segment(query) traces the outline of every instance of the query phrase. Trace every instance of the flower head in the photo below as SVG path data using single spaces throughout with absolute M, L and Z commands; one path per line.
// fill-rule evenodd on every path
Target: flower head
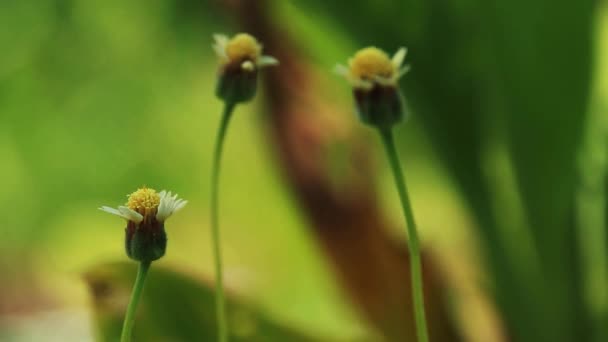
M 346 78 L 353 87 L 368 90 L 372 89 L 374 85 L 391 86 L 396 86 L 398 81 L 403 75 L 409 71 L 409 65 L 402 66 L 407 53 L 407 49 L 402 47 L 391 58 L 381 49 L 374 47 L 368 47 L 358 51 L 348 62 L 348 67 L 341 65 L 336 66 L 336 72 Z
M 278 65 L 279 62 L 274 57 L 262 55 L 263 46 L 252 36 L 246 33 L 240 33 L 231 38 L 222 34 L 214 34 L 215 43 L 213 47 L 222 64 L 225 65 L 233 63 L 239 64 L 241 68 L 247 71 L 252 71 L 256 68 L 259 69 L 264 67 Z
M 128 208 L 141 214 L 142 215 L 150 214 L 157 209 L 160 203 L 160 195 L 153 189 L 145 187 L 139 189 L 128 196 L 128 200 L 126 204 Z
M 245 60 L 256 61 L 261 54 L 262 46 L 258 43 L 256 39 L 250 35 L 245 33 L 240 33 L 235 36 L 226 43 L 225 50 L 228 60 Z
M 397 84 L 399 79 L 409 70 L 409 66 L 402 66 L 407 51 L 404 47 L 399 49 L 391 59 L 384 51 L 375 47 L 368 47 L 358 51 L 348 62 L 348 67 L 341 65 L 336 66 L 335 71 L 346 78 L 353 88 L 353 93 L 359 118 L 365 123 L 380 127 L 388 127 L 395 124 L 403 119 L 403 100 Z
M 227 101 L 242 102 L 250 100 L 255 94 L 257 86 L 257 71 L 262 68 L 279 64 L 278 60 L 270 56 L 262 55 L 263 46 L 251 35 L 244 33 L 240 33 L 231 38 L 221 34 L 214 35 L 215 43 L 213 46 L 215 52 L 220 60 L 221 65 L 220 70 L 219 81 L 216 92 L 219 97 Z
M 164 222 L 174 213 L 182 209 L 188 202 L 182 199 L 178 199 L 177 194 L 174 195 L 170 192 L 162 191 L 158 193 L 153 188 L 142 187 L 129 195 L 125 205 L 114 208 L 103 206 L 99 209 L 108 213 L 119 216 L 127 220 L 125 245 L 128 256 L 139 261 L 153 261 L 163 256 L 166 248 L 166 234 L 164 228 Z

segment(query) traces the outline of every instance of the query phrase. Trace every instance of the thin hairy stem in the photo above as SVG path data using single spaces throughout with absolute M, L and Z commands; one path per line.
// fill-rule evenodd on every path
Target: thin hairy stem
M 221 159 L 225 137 L 228 126 L 235 104 L 227 100 L 225 105 L 216 139 L 211 178 L 211 226 L 214 262 L 216 277 L 216 314 L 218 337 L 218 341 L 223 342 L 227 342 L 229 333 L 226 316 L 224 290 L 223 285 L 223 275 L 221 251 L 218 213 L 219 209 L 219 180 Z
M 389 161 L 401 202 L 402 208 L 406 223 L 409 240 L 410 257 L 411 265 L 412 291 L 414 303 L 414 310 L 418 341 L 421 342 L 429 342 L 425 312 L 421 260 L 419 242 L 417 230 L 405 180 L 402 171 L 395 145 L 391 128 L 380 128 L 380 133 Z
M 130 301 L 128 305 L 123 325 L 123 328 L 121 336 L 121 342 L 131 342 L 132 331 L 134 324 L 135 320 L 135 316 L 140 298 L 142 293 L 147 273 L 152 262 L 141 262 L 139 266 L 138 271 L 132 293 Z

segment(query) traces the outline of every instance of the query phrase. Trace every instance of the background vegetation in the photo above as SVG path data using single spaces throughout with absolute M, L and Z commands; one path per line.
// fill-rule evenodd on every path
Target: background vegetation
M 228 136 L 222 180 L 222 226 L 228 285 L 235 295 L 231 319 L 241 340 L 375 341 L 383 334 L 390 342 L 410 339 L 407 313 L 386 303 L 407 301 L 399 267 L 405 239 L 396 195 L 376 136 L 355 121 L 347 85 L 329 71 L 360 47 L 374 44 L 391 52 L 405 44 L 412 70 L 402 81 L 412 116 L 397 132 L 413 202 L 428 257 L 433 335 L 435 341 L 605 341 L 608 337 L 608 236 L 606 232 L 606 117 L 608 106 L 608 15 L 605 2 L 582 0 L 573 2 L 541 0 L 391 1 L 234 1 L 141 0 L 117 1 L 38 0 L 0 2 L 0 275 L 0 341 L 62 341 L 111 340 L 134 275 L 123 251 L 123 223 L 95 208 L 125 202 L 125 195 L 141 185 L 176 191 L 191 203 L 168 223 L 169 247 L 149 286 L 136 334 L 144 341 L 212 340 L 212 308 L 206 286 L 213 278 L 208 225 L 208 195 L 212 144 L 222 104 L 214 96 L 216 61 L 211 49 L 211 33 L 247 31 L 256 34 L 283 65 L 269 72 L 256 102 L 239 108 Z

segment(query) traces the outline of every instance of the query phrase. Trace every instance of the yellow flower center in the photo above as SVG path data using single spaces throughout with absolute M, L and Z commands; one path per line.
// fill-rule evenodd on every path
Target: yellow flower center
M 241 61 L 244 59 L 248 59 L 253 61 L 257 60 L 261 53 L 261 46 L 254 37 L 245 33 L 241 33 L 236 35 L 230 40 L 228 42 L 226 46 L 226 53 L 230 61 Z
M 151 188 L 143 187 L 134 192 L 128 196 L 127 207 L 138 212 L 143 215 L 145 215 L 154 211 L 157 209 L 160 203 L 160 196 L 155 190 Z
M 349 66 L 351 75 L 359 79 L 370 80 L 377 76 L 389 78 L 395 75 L 396 69 L 388 55 L 383 51 L 375 47 L 368 47 L 358 51 L 355 55 L 349 62 Z

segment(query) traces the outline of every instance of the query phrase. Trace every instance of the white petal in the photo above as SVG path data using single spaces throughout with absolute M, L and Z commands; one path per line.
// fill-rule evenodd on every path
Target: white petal
M 246 71 L 253 71 L 255 68 L 254 64 L 251 61 L 247 60 L 248 61 L 244 61 L 241 65 L 241 69 L 245 70 Z
M 164 222 L 170 215 L 170 214 L 169 210 L 165 207 L 161 210 L 160 206 L 159 209 L 157 212 L 156 217 L 157 221 L 162 222 Z
M 114 208 L 109 207 L 105 206 L 103 206 L 99 208 L 98 209 L 111 214 L 122 217 L 122 218 L 129 219 L 123 215 L 120 211 Z
M 349 73 L 349 69 L 345 66 L 341 64 L 338 64 L 334 66 L 333 71 L 337 74 L 344 77 L 348 77 Z
M 170 212 L 170 208 L 168 207 L 168 203 L 166 200 L 166 195 L 165 197 L 161 197 L 161 201 L 157 209 L 156 219 L 160 221 L 164 221 L 167 217 L 167 213 Z
M 341 64 L 337 64 L 334 68 L 333 71 L 337 74 L 344 77 L 349 83 L 352 87 L 357 88 L 366 89 L 370 89 L 374 86 L 372 81 L 360 79 L 352 76 L 349 68 Z
M 118 209 L 123 215 L 127 219 L 136 223 L 141 223 L 139 222 L 143 221 L 143 216 L 139 213 L 127 207 L 123 206 L 119 206 Z
M 160 203 L 157 211 L 156 218 L 159 221 L 163 222 L 167 219 L 174 213 L 183 208 L 187 202 L 182 199 L 178 199 L 178 194 L 173 194 L 170 192 L 164 192 L 163 190 Z
M 373 78 L 376 83 L 385 86 L 394 86 L 397 82 L 398 78 L 396 77 L 392 77 L 388 78 L 386 77 L 376 76 Z
M 222 33 L 214 33 L 213 35 L 213 39 L 214 39 L 216 43 L 224 45 L 226 45 L 230 39 L 229 40 L 228 36 Z
M 396 52 L 392 58 L 392 63 L 396 69 L 399 69 L 401 66 L 402 65 L 407 53 L 407 49 L 404 47 L 402 47 Z
M 411 68 L 410 65 L 404 65 L 398 72 L 396 76 L 395 75 L 396 80 L 397 80 L 409 72 Z
M 214 34 L 213 37 L 215 41 L 216 42 L 212 45 L 214 50 L 216 54 L 221 60 L 226 61 L 229 59 L 226 53 L 226 46 L 229 40 L 229 39 L 226 35 L 220 34 Z
M 362 89 L 369 90 L 372 88 L 373 88 L 374 84 L 372 81 L 359 79 L 353 78 L 348 78 L 348 80 L 354 88 L 358 88 Z
M 224 49 L 224 48 L 221 47 L 217 45 L 214 45 L 212 46 L 215 53 L 218 58 L 223 61 L 228 61 L 229 59 Z
M 260 69 L 261 68 L 269 66 L 274 66 L 279 64 L 279 61 L 275 58 L 271 56 L 266 55 L 262 55 L 259 59 L 257 63 L 257 65 Z
M 180 203 L 176 205 L 175 210 L 174 208 L 173 213 L 177 212 L 183 208 L 188 202 L 189 201 L 182 200 L 182 202 L 180 202 Z

